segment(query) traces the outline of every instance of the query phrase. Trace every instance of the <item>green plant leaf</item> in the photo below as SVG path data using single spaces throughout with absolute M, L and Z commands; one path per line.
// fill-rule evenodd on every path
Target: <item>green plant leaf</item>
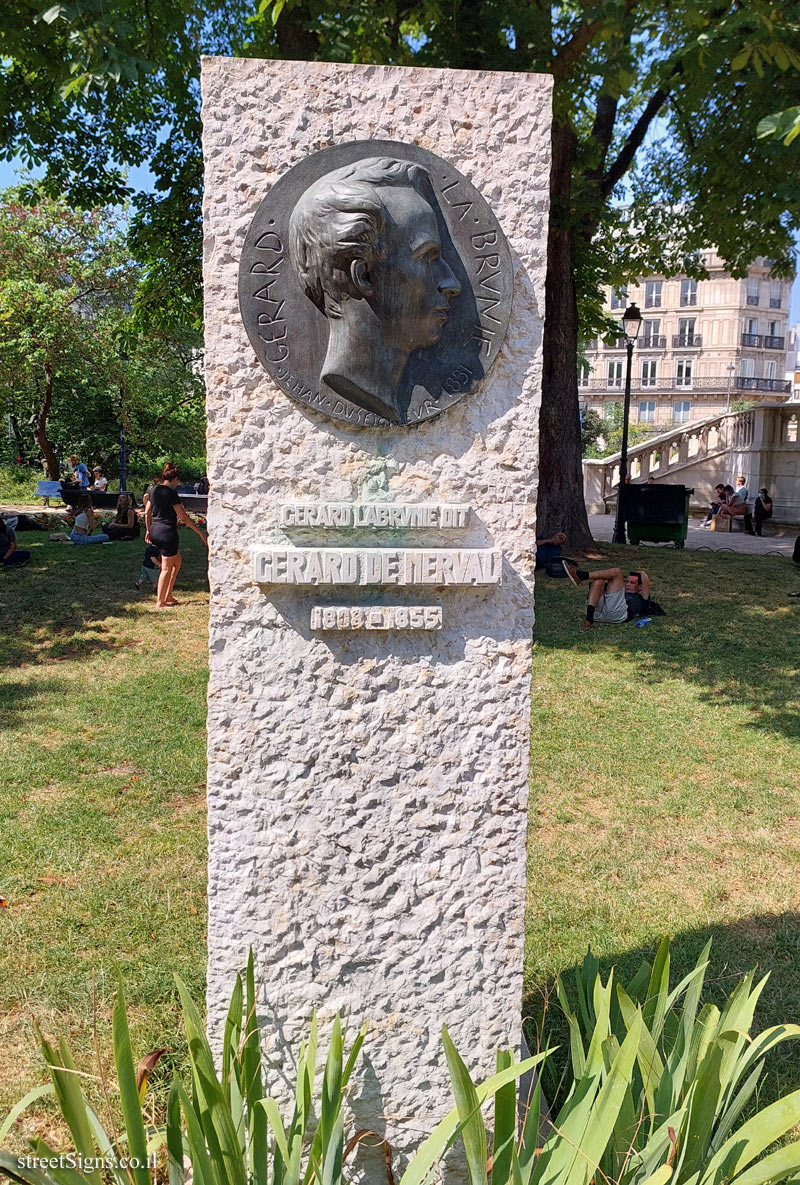
M 175 1079 L 175 1087 L 186 1124 L 186 1140 L 185 1149 L 192 1165 L 193 1179 L 199 1185 L 226 1185 L 224 1178 L 216 1173 L 206 1143 L 203 1129 L 193 1103 L 178 1079 Z
M 260 1100 L 259 1105 L 264 1108 L 269 1122 L 269 1126 L 272 1131 L 284 1164 L 288 1164 L 290 1157 L 286 1136 L 276 1101 L 269 1096 Z
M 400 1181 L 400 1185 L 423 1185 L 437 1161 L 457 1139 L 459 1132 L 459 1116 L 457 1107 L 451 1110 L 436 1126 L 433 1131 L 420 1146 L 409 1163 Z M 479 1103 L 482 1103 L 507 1082 L 520 1077 L 543 1062 L 550 1053 L 540 1053 L 493 1076 L 475 1087 Z
M 735 1180 L 735 1185 L 771 1185 L 796 1174 L 800 1171 L 800 1142 L 796 1142 L 777 1150 L 749 1169 L 739 1175 Z
M 75 1065 L 66 1042 L 62 1039 L 59 1044 L 59 1054 L 56 1053 L 37 1028 L 42 1053 L 49 1067 L 59 1107 L 72 1135 L 76 1151 L 86 1158 L 93 1157 L 95 1150 L 87 1114 L 85 1100 L 80 1088 Z M 101 1185 L 100 1173 L 96 1169 L 90 1174 L 84 1175 L 83 1181 Z
M 700 1185 L 715 1185 L 723 1180 L 729 1181 L 747 1167 L 764 1150 L 791 1130 L 800 1120 L 800 1089 L 761 1110 L 731 1135 L 722 1147 L 703 1168 L 700 1177 Z
M 177 1079 L 173 1078 L 167 1101 L 166 1130 L 166 1136 L 168 1160 L 168 1177 L 169 1185 L 184 1185 L 185 1177 L 183 1166 L 183 1135 L 180 1119 L 181 1113 Z
M 466 1155 L 468 1172 L 471 1185 L 488 1185 L 487 1166 L 487 1137 L 477 1092 L 467 1069 L 452 1041 L 446 1027 L 442 1027 L 442 1035 L 453 1092 L 460 1119 L 461 1133 Z
M 494 1098 L 494 1123 L 491 1180 L 491 1185 L 510 1185 L 512 1155 L 517 1135 L 517 1092 L 514 1080 L 496 1091 Z M 513 1064 L 513 1056 L 511 1050 L 499 1050 L 496 1059 L 496 1072 L 499 1073 Z
M 248 1128 L 248 1165 L 252 1185 L 267 1185 L 268 1175 L 268 1157 L 266 1113 L 257 1105 L 264 1095 L 260 1038 L 257 1016 L 253 949 L 250 948 L 246 973 L 246 1013 L 244 1027 L 245 1034 L 242 1061 L 244 1084 L 244 1094 L 247 1106 Z
M 182 1005 L 200 1122 L 209 1153 L 225 1185 L 247 1185 L 247 1176 L 241 1154 L 237 1133 L 223 1089 L 217 1078 L 213 1059 L 200 1015 L 182 981 L 175 976 Z
M 324 1154 L 321 1178 L 321 1185 L 340 1185 L 341 1181 L 344 1135 L 344 1117 L 340 1110 L 324 1144 Z
M 131 1157 L 138 1160 L 140 1166 L 130 1169 L 135 1185 L 151 1185 L 151 1175 L 147 1163 L 147 1143 L 131 1046 L 123 986 L 120 978 L 117 996 L 112 1016 L 112 1029 L 114 1057 L 120 1094 L 120 1100 L 125 1124 L 128 1147 Z
M 20 1101 L 14 1106 L 0 1126 L 0 1146 L 2 1145 L 11 1129 L 18 1118 L 32 1103 L 45 1096 L 54 1093 L 54 1088 L 52 1084 L 46 1084 L 37 1087 L 26 1093 Z
M 19 1168 L 17 1156 L 0 1150 L 0 1170 L 6 1174 L 11 1181 L 21 1183 L 21 1185 L 55 1185 L 55 1179 L 46 1172 L 38 1169 Z

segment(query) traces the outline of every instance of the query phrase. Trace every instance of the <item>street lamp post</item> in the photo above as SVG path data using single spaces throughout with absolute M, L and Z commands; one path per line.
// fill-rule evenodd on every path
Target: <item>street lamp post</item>
M 729 413 L 731 408 L 731 396 L 733 384 L 733 379 L 736 369 L 736 365 L 732 361 L 727 368 L 728 375 L 726 409 L 726 413 Z
M 628 465 L 628 438 L 630 407 L 632 363 L 633 350 L 641 327 L 642 319 L 641 312 L 635 304 L 630 304 L 623 315 L 622 327 L 626 342 L 627 357 L 623 417 L 623 430 L 620 459 L 618 492 L 615 524 L 612 539 L 613 543 L 627 544 L 624 508 L 623 504 Z

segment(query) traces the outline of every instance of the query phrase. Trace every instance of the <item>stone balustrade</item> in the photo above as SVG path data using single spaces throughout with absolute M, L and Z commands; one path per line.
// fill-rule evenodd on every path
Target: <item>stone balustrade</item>
M 800 404 L 763 404 L 744 412 L 723 414 L 700 422 L 681 426 L 630 448 L 628 454 L 629 474 L 634 484 L 648 480 L 678 483 L 695 488 L 692 504 L 698 508 L 706 508 L 717 482 L 734 484 L 738 475 L 745 475 L 752 500 L 760 487 L 766 487 L 773 497 L 775 520 L 787 523 L 800 523 L 800 441 L 798 431 Z M 604 513 L 616 499 L 620 457 L 618 453 L 604 459 L 583 461 L 584 492 L 588 513 Z

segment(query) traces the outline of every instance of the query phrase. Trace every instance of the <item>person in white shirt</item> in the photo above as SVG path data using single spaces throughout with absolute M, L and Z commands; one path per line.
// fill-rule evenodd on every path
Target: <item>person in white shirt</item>
M 89 488 L 93 490 L 103 491 L 107 490 L 108 482 L 107 478 L 103 475 L 101 467 L 95 467 L 93 471 L 93 480 L 92 484 Z
M 90 497 L 84 494 L 78 501 L 76 507 L 76 515 L 74 525 L 69 537 L 73 543 L 81 545 L 104 543 L 109 542 L 109 537 L 106 533 L 93 534 L 96 523 Z

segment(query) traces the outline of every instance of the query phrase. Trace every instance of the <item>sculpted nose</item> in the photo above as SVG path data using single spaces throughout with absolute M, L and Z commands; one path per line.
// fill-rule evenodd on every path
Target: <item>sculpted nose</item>
M 454 298 L 459 296 L 461 292 L 461 287 L 456 278 L 452 270 L 445 260 L 440 257 L 441 271 L 441 275 L 437 285 L 438 290 L 450 298 Z

